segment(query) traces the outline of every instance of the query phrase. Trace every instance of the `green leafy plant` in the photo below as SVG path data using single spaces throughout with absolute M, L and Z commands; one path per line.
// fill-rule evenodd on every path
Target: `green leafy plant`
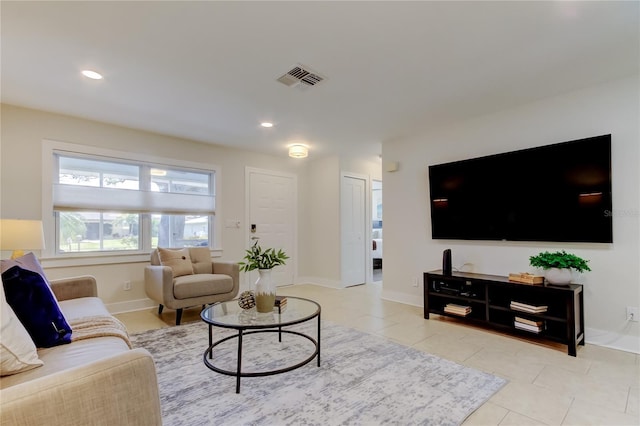
M 574 269 L 579 272 L 592 271 L 588 265 L 589 260 L 585 260 L 571 253 L 566 253 L 564 250 L 560 251 L 551 253 L 547 251 L 538 254 L 529 258 L 531 266 L 544 269 L 557 268 L 565 268 Z
M 257 240 L 250 249 L 246 250 L 246 254 L 243 259 L 246 261 L 238 263 L 241 271 L 248 272 L 257 269 L 271 269 L 276 266 L 281 265 L 285 265 L 285 261 L 289 258 L 281 249 L 277 251 L 273 248 L 270 248 L 263 250 L 258 244 Z

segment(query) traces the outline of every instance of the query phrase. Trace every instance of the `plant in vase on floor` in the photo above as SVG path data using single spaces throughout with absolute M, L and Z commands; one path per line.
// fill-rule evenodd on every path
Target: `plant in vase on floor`
M 255 286 L 255 296 L 256 308 L 258 312 L 263 313 L 272 312 L 275 303 L 276 289 L 271 277 L 271 269 L 279 265 L 285 265 L 285 261 L 290 258 L 280 249 L 277 251 L 273 248 L 262 249 L 256 241 L 250 249 L 246 251 L 243 262 L 239 262 L 240 270 L 246 272 L 258 269 L 259 277 Z
M 585 260 L 575 255 L 563 250 L 551 253 L 546 251 L 529 258 L 531 266 L 544 269 L 546 272 L 545 277 L 550 284 L 563 285 L 568 285 L 571 281 L 571 268 L 581 273 L 585 271 L 592 271 L 588 265 L 589 260 Z

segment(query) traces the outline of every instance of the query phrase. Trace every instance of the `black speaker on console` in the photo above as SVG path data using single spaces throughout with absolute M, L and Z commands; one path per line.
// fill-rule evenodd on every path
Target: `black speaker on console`
M 443 253 L 443 263 L 442 270 L 444 275 L 451 275 L 452 273 L 452 266 L 451 249 L 445 249 Z

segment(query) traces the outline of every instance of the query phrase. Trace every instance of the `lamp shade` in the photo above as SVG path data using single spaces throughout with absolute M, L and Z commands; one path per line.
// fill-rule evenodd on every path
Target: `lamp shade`
M 298 144 L 294 144 L 289 147 L 289 156 L 295 158 L 306 158 L 308 155 L 308 147 L 304 145 Z
M 36 220 L 26 220 L 2 219 L 0 222 L 0 249 L 5 250 L 13 250 L 19 253 L 14 253 L 14 255 L 18 254 L 23 250 L 41 250 L 45 248 L 42 221 Z

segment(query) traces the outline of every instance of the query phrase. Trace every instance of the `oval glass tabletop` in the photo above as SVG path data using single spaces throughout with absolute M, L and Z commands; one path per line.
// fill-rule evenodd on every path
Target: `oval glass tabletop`
M 291 325 L 306 321 L 318 315 L 321 309 L 319 304 L 311 300 L 290 296 L 286 296 L 287 301 L 285 307 L 280 311 L 276 306 L 270 313 L 258 313 L 255 307 L 245 310 L 240 307 L 237 299 L 225 302 L 220 302 L 212 305 L 204 309 L 201 313 L 202 320 L 211 325 L 227 328 L 242 329 L 253 329 L 268 328 Z

